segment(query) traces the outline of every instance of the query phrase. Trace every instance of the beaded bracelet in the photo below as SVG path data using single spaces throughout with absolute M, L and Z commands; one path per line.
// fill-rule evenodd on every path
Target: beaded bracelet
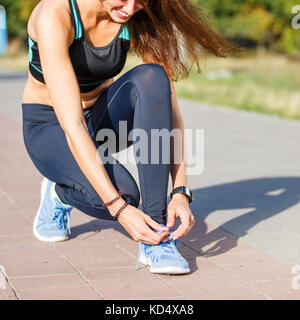
M 116 219 L 117 221 L 120 214 L 125 208 L 129 203 L 125 202 L 121 207 L 113 218 L 114 222 Z
M 117 196 L 112 200 L 106 203 L 104 203 L 100 206 L 104 207 L 107 207 L 115 202 L 123 195 L 123 191 L 121 189 L 118 193 L 118 196 Z

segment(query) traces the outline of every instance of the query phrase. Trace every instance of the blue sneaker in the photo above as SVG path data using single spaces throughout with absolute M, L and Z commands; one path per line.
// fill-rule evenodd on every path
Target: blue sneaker
M 138 269 L 139 262 L 151 266 L 150 272 L 154 273 L 169 274 L 182 274 L 189 273 L 190 271 L 188 262 L 186 261 L 178 251 L 176 247 L 177 243 L 177 240 L 172 240 L 165 242 L 161 242 L 157 245 L 150 245 L 139 241 L 139 253 L 137 261 L 136 270 Z
M 70 231 L 70 220 L 69 213 L 73 207 L 69 205 L 62 203 L 55 191 L 55 183 L 51 181 L 46 178 L 44 178 L 42 182 L 41 191 L 41 202 L 33 224 L 33 234 L 38 240 L 51 242 L 58 241 L 63 241 L 69 239 Z

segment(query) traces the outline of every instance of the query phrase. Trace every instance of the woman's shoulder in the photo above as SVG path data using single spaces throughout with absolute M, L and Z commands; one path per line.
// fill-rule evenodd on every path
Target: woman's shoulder
M 28 34 L 32 37 L 30 38 L 36 39 L 37 28 L 44 24 L 51 22 L 62 24 L 67 27 L 71 27 L 71 23 L 69 5 L 69 0 L 41 0 L 36 6 L 33 10 L 30 17 L 28 21 L 28 27 L 27 25 Z
M 60 10 L 64 11 L 65 9 L 69 8 L 69 0 L 41 0 L 37 5 L 36 7 L 40 7 L 41 10 Z

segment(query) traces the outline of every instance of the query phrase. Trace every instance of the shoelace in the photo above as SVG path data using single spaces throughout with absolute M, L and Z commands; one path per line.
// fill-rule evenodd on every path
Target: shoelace
M 52 216 L 49 220 L 49 223 L 53 225 L 53 224 L 57 226 L 60 230 L 62 228 L 60 227 L 66 223 L 67 223 L 67 226 L 69 235 L 71 235 L 70 222 L 70 214 L 68 210 L 59 207 L 55 207 L 55 213 L 53 218 Z
M 66 210 L 65 215 L 67 218 L 67 222 L 68 234 L 71 235 L 70 220 L 70 214 L 68 210 L 67 212 Z
M 161 254 L 168 253 L 177 253 L 177 252 L 174 248 L 174 246 L 176 250 L 177 238 L 176 240 L 172 240 L 164 242 L 160 242 L 160 244 L 155 246 L 156 248 L 156 253 L 158 250 Z M 139 261 L 140 261 L 141 250 L 139 250 L 138 258 L 137 259 L 136 270 L 138 270 Z M 146 246 L 148 246 L 149 247 L 151 245 L 146 244 Z M 171 234 L 171 238 L 173 238 L 172 234 L 170 233 Z M 157 232 L 159 233 L 163 232 L 162 230 L 161 232 Z M 150 255 L 151 257 L 151 252 Z
M 171 241 L 163 242 L 162 242 L 158 245 L 156 247 L 155 251 L 158 252 L 158 250 L 161 254 L 168 253 L 177 253 L 176 249 L 176 245 L 173 240 L 169 240 Z M 152 251 L 150 254 L 151 255 Z

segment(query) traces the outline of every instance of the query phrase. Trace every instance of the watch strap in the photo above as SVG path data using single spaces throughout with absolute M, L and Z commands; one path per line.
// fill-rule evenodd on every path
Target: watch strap
M 188 188 L 184 186 L 180 186 L 175 188 L 174 188 L 172 192 L 170 194 L 171 200 L 173 196 L 173 195 L 177 193 L 179 193 L 183 194 L 189 199 L 189 203 L 191 203 L 194 199 L 192 191 Z

